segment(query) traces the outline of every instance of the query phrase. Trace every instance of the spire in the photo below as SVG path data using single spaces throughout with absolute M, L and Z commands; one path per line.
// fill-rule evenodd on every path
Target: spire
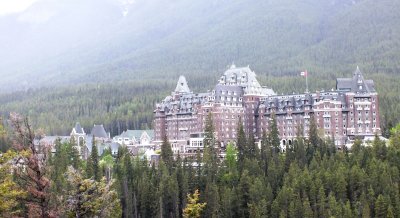
M 177 85 L 175 91 L 175 92 L 180 93 L 190 93 L 190 90 L 187 83 L 186 78 L 182 75 L 181 75 L 178 80 Z
M 356 70 L 353 75 L 355 76 L 360 75 L 361 75 L 361 72 L 358 65 L 357 66 Z
M 359 92 L 370 92 L 369 88 L 365 81 L 363 76 L 359 68 L 359 66 L 357 66 L 356 71 L 354 72 L 353 81 L 354 85 L 355 83 L 356 88 L 353 90 L 357 90 Z

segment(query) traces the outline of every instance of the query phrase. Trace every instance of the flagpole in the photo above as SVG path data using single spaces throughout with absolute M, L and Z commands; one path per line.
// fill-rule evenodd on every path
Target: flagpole
M 306 93 L 310 92 L 308 90 L 308 73 L 306 69 L 306 77 L 305 75 L 306 79 Z

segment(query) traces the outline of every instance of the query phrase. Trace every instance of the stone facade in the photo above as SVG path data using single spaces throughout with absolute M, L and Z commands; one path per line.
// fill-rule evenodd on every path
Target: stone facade
M 222 148 L 228 143 L 236 140 L 239 121 L 242 121 L 247 135 L 254 134 L 255 139 L 260 139 L 264 130 L 268 131 L 269 119 L 275 114 L 280 135 L 282 149 L 291 144 L 297 135 L 300 127 L 304 136 L 308 137 L 310 117 L 314 115 L 321 134 L 334 140 L 338 148 L 358 137 L 365 137 L 380 134 L 378 100 L 378 96 L 372 80 L 365 80 L 358 66 L 352 78 L 337 78 L 336 91 L 286 95 L 276 95 L 273 90 L 260 85 L 255 74 L 249 67 L 237 68 L 233 65 L 222 76 L 213 90 L 209 92 L 196 94 L 190 91 L 186 80 L 182 75 L 179 79 L 176 89 L 160 103 L 156 105 L 154 112 L 155 143 L 161 143 L 163 136 L 166 135 L 170 141 L 174 152 L 186 153 L 193 152 L 191 135 L 197 135 L 203 132 L 207 113 L 213 114 L 216 138 Z

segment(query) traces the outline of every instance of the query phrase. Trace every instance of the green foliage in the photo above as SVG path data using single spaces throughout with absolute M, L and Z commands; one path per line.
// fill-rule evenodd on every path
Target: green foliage
M 159 76 L 165 78 L 184 72 L 191 75 L 204 74 L 212 75 L 217 71 L 222 69 L 234 59 L 236 63 L 253 66 L 257 72 L 261 72 L 265 75 L 273 74 L 287 77 L 302 69 L 308 69 L 310 73 L 321 72 L 315 80 L 327 77 L 324 83 L 328 85 L 332 74 L 352 70 L 357 64 L 362 65 L 371 72 L 395 74 L 398 70 L 399 56 L 398 22 L 399 16 L 397 12 L 400 7 L 398 1 L 377 1 L 367 0 L 326 2 L 317 0 L 299 1 L 288 0 L 280 1 L 276 0 L 261 2 L 242 0 L 236 0 L 231 2 L 206 0 L 194 3 L 189 1 L 159 2 L 153 0 L 137 2 L 138 7 L 132 8 L 134 12 L 126 17 L 120 16 L 120 11 L 112 6 L 112 13 L 106 15 L 108 25 L 89 22 L 88 26 L 83 25 L 84 32 L 75 40 L 67 41 L 66 49 L 53 51 L 52 46 L 48 46 L 51 52 L 42 52 L 42 46 L 48 48 L 42 42 L 43 38 L 49 38 L 55 48 L 60 48 L 57 35 L 47 36 L 46 22 L 36 28 L 42 30 L 30 45 L 38 49 L 30 55 L 23 42 L 17 41 L 20 37 L 5 37 L 4 46 L 8 48 L 10 43 L 17 47 L 12 49 L 4 49 L 6 53 L 0 53 L 2 59 L 9 58 L 1 65 L 6 79 L 1 85 L 10 88 L 23 83 L 23 78 L 35 78 L 34 82 L 26 81 L 31 86 L 50 84 L 73 84 L 81 82 L 96 82 L 132 79 L 141 80 Z M 66 26 L 59 22 L 73 19 L 67 16 L 67 19 L 53 19 L 55 26 Z M 284 88 L 304 88 L 304 84 L 297 83 L 294 87 L 288 82 Z M 75 13 L 65 13 L 78 20 L 86 20 Z M 311 90 L 322 85 L 310 80 Z M 80 46 L 74 49 L 69 49 L 78 42 Z M 93 35 L 101 30 L 104 36 Z M 148 14 L 153 14 L 152 19 L 146 19 Z M 283 78 L 292 82 L 299 79 Z M 26 24 L 28 30 L 35 29 Z M 69 29 L 67 25 L 65 31 L 70 34 Z M 13 51 L 12 55 L 8 54 L 9 50 Z M 1 26 L 6 29 L 9 25 Z
M 92 144 L 92 149 L 89 159 L 90 157 L 90 161 L 87 163 L 90 163 L 88 167 L 92 168 L 91 169 L 90 171 L 93 172 L 93 176 L 94 180 L 99 181 L 100 181 L 101 175 L 99 163 L 99 159 L 98 150 L 96 143 L 95 137 L 93 135 Z
M 11 146 L 12 145 L 11 141 L 8 136 L 7 131 L 3 124 L 3 120 L 1 116 L 0 118 L 0 152 L 7 152 L 7 151 Z
M 377 136 L 371 146 L 364 146 L 357 140 L 350 151 L 337 151 L 332 148 L 330 141 L 325 141 L 314 132 L 316 138 L 308 140 L 299 135 L 292 147 L 285 152 L 274 153 L 270 139 L 276 137 L 265 132 L 259 156 L 255 158 L 248 149 L 252 142 L 246 137 L 241 138 L 243 151 L 242 162 L 239 162 L 239 153 L 232 144 L 228 144 L 225 160 L 220 164 L 215 164 L 211 151 L 206 149 L 203 157 L 199 154 L 195 157 L 186 157 L 182 160 L 180 155 L 176 156 L 175 161 L 169 145 L 162 153 L 163 157 L 157 166 L 151 165 L 145 160 L 131 157 L 126 147 L 121 147 L 115 159 L 108 153 L 101 157 L 99 163 L 106 172 L 106 177 L 99 181 L 84 178 L 81 174 L 82 166 L 94 164 L 91 157 L 84 163 L 77 164 L 78 170 L 70 170 L 68 179 L 63 178 L 66 168 L 74 163 L 73 146 L 69 143 L 56 142 L 56 153 L 48 161 L 50 168 L 51 195 L 61 197 L 50 204 L 60 207 L 59 215 L 89 214 L 85 216 L 111 216 L 115 215 L 125 217 L 179 217 L 186 216 L 185 208 L 192 208 L 193 217 L 210 217 L 399 217 L 400 202 L 399 187 L 400 182 L 399 167 L 400 148 L 391 144 L 387 146 Z M 8 181 L 13 182 L 12 178 L 3 169 L 0 173 L 0 200 L 4 191 L 1 187 L 5 187 L 19 191 L 18 186 L 10 186 Z M 22 201 L 15 196 L 6 213 L 18 212 Z M 188 193 L 196 193 L 195 189 L 202 193 L 192 204 L 186 197 Z M 109 208 L 107 214 L 99 215 L 105 213 L 103 209 L 105 202 L 114 206 Z M 199 205 L 205 205 L 200 214 Z
M 172 170 L 173 164 L 174 166 L 173 153 L 172 148 L 170 143 L 166 135 L 163 137 L 163 141 L 161 147 L 161 158 L 162 160 L 166 165 L 169 171 L 171 172 Z
M 219 161 L 216 147 L 216 142 L 214 134 L 214 130 L 212 114 L 210 112 L 207 116 L 205 130 L 204 129 L 205 134 L 204 141 L 204 150 L 203 161 L 204 165 L 203 170 L 203 175 L 205 175 L 208 182 L 215 182 L 218 171 L 218 169 Z M 211 205 L 209 204 L 208 208 Z
M 106 182 L 104 178 L 100 181 L 96 181 L 92 179 L 84 179 L 80 172 L 76 170 L 72 167 L 68 167 L 68 181 L 72 188 L 66 199 L 66 205 L 67 211 L 65 211 L 69 216 L 74 217 L 116 217 L 121 216 L 121 212 L 118 197 L 116 192 L 112 188 L 112 182 Z
M 54 206 L 60 205 L 62 203 L 60 197 L 61 196 L 65 196 L 70 188 L 67 179 L 65 175 L 69 166 L 71 166 L 78 169 L 81 165 L 81 160 L 79 156 L 77 151 L 71 142 L 61 143 L 60 139 L 57 139 L 55 143 L 55 153 L 49 156 L 48 161 L 49 172 L 51 181 L 52 181 L 50 189 L 52 194 L 51 203 Z
M 193 194 L 188 194 L 187 197 L 188 204 L 187 205 L 183 212 L 183 217 L 186 218 L 200 218 L 201 214 L 203 210 L 206 205 L 206 203 L 199 203 L 199 190 L 198 192 L 197 188 Z
M 272 115 L 271 120 L 269 125 L 269 129 L 268 136 L 269 146 L 273 148 L 273 153 L 275 154 L 279 152 L 280 152 L 280 145 L 279 132 L 277 126 L 276 119 L 275 115 Z
M 103 156 L 100 161 L 99 163 L 100 167 L 104 168 L 105 170 L 104 174 L 105 174 L 107 181 L 110 181 L 112 178 L 112 168 L 114 164 L 114 160 L 111 154 L 106 154 L 108 155 Z
M 17 215 L 21 212 L 18 207 L 19 202 L 26 197 L 27 193 L 13 180 L 12 176 L 9 172 L 11 171 L 11 165 L 13 158 L 15 158 L 17 154 L 11 151 L 8 151 L 5 153 L 0 152 L 0 217 L 11 217 Z
M 391 135 L 390 140 L 390 145 L 395 147 L 398 148 L 400 147 L 400 123 L 398 124 L 390 130 Z
M 243 168 L 244 161 L 248 154 L 247 155 L 247 151 L 248 153 L 246 136 L 245 134 L 243 124 L 241 119 L 239 119 L 238 129 L 237 133 L 238 133 L 236 142 L 236 146 L 238 151 L 238 164 L 239 172 L 242 172 Z

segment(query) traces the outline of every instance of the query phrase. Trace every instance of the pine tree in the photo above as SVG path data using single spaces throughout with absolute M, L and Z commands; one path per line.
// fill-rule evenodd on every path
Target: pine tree
M 238 166 L 239 172 L 242 172 L 244 162 L 246 155 L 247 148 L 246 150 L 247 144 L 246 137 L 241 119 L 239 119 L 238 132 L 237 130 L 238 135 L 237 136 L 237 140 L 236 144 L 238 151 Z
M 19 200 L 23 200 L 27 194 L 25 190 L 24 192 L 19 185 L 13 181 L 12 174 L 9 173 L 11 169 L 11 160 L 15 158 L 17 154 L 9 150 L 5 153 L 0 153 L 0 217 L 13 217 L 17 215 L 21 212 L 18 207 Z
M 173 164 L 174 166 L 173 152 L 171 146 L 168 139 L 166 135 L 165 135 L 163 139 L 163 141 L 161 147 L 161 158 L 166 165 L 170 173 L 172 172 Z
M 133 189 L 135 188 L 133 179 L 134 179 L 133 173 L 134 173 L 133 167 L 132 165 L 131 158 L 127 149 L 127 148 L 122 146 L 118 150 L 118 152 L 114 166 L 115 176 L 118 186 L 118 190 L 121 203 L 122 211 L 122 216 L 126 218 L 133 217 L 134 213 L 133 198 L 134 194 L 133 193 Z
M 117 193 L 111 189 L 112 185 L 112 182 L 106 183 L 105 179 L 100 181 L 96 181 L 91 179 L 84 179 L 79 171 L 70 166 L 68 169 L 68 181 L 71 185 L 72 189 L 66 199 L 67 211 L 64 211 L 71 216 L 78 217 L 111 217 L 111 215 L 115 217 L 121 216 L 121 209 L 117 195 Z
M 260 162 L 260 166 L 264 173 L 265 176 L 267 173 L 268 167 L 268 163 L 270 160 L 272 156 L 270 143 L 266 131 L 263 131 L 261 143 L 261 155 L 260 153 L 261 158 Z
M 182 217 L 183 209 L 185 208 L 186 204 L 186 195 L 188 192 L 188 180 L 187 175 L 184 170 L 184 167 L 181 165 L 183 164 L 179 154 L 178 155 L 176 163 L 177 167 L 176 172 L 178 185 L 179 193 L 179 217 Z
M 296 139 L 293 144 L 294 144 L 293 148 L 295 149 L 293 151 L 295 155 L 295 158 L 298 162 L 300 167 L 302 167 L 306 165 L 307 163 L 306 153 L 306 149 L 304 143 L 303 129 L 302 126 L 299 126 L 298 128 L 298 132 L 296 138 Z
M 210 182 L 208 184 L 207 182 L 206 188 L 204 194 L 204 201 L 206 204 L 206 206 L 204 210 L 204 217 L 219 217 L 219 210 L 220 206 L 219 202 L 219 198 L 218 185 L 217 187 L 216 183 Z
M 50 177 L 53 182 L 52 187 L 51 185 L 52 192 L 59 193 L 57 194 L 62 194 L 62 192 L 64 192 L 66 184 L 66 179 L 64 175 L 66 172 L 67 168 L 70 164 L 68 159 L 67 148 L 66 144 L 62 144 L 60 140 L 61 139 L 56 139 L 55 144 L 55 152 L 52 158 L 51 163 L 49 161 L 49 167 L 51 168 L 50 173 Z
M 69 153 L 68 151 L 69 156 L 69 160 L 71 160 L 71 164 L 75 169 L 79 169 L 81 166 L 81 160 L 79 154 L 79 152 L 76 147 L 72 146 L 72 144 L 69 144 Z
M 335 196 L 333 192 L 330 192 L 328 198 L 328 206 L 329 204 L 328 215 L 330 217 L 340 217 L 341 215 L 341 210 L 340 205 L 336 200 Z
M 27 118 L 23 118 L 17 114 L 11 114 L 11 123 L 14 130 L 15 139 L 14 144 L 14 149 L 21 154 L 16 161 L 22 162 L 14 172 L 17 180 L 21 182 L 21 187 L 28 192 L 28 198 L 24 201 L 31 216 L 44 217 L 44 218 L 54 216 L 57 212 L 51 207 L 50 202 L 51 197 L 49 189 L 50 189 L 51 183 L 47 176 L 48 171 L 47 160 L 47 156 L 49 153 L 49 148 L 41 145 L 37 147 L 35 145 L 35 134 L 30 125 Z
M 280 152 L 280 145 L 279 132 L 277 127 L 277 123 L 275 114 L 272 114 L 271 116 L 271 120 L 269 126 L 269 130 L 268 137 L 270 144 L 270 145 L 273 149 L 273 154 L 276 154 Z
M 398 124 L 390 130 L 391 135 L 390 140 L 390 145 L 398 149 L 399 147 L 400 149 L 400 123 Z
M 346 201 L 346 203 L 343 207 L 343 218 L 353 218 L 354 216 L 351 208 L 350 203 L 349 201 Z
M 232 188 L 224 186 L 222 186 L 221 189 L 220 215 L 222 217 L 234 217 L 236 207 L 235 206 L 235 192 Z
M 162 212 L 162 217 L 178 217 L 179 215 L 179 196 L 178 183 L 176 178 L 176 174 L 174 173 L 171 175 L 169 174 L 167 169 L 166 168 L 162 166 L 165 169 L 161 169 L 162 175 L 160 186 L 161 207 L 160 208 Z
M 203 161 L 204 165 L 203 169 L 208 183 L 211 182 L 215 182 L 218 170 L 218 162 L 219 162 L 218 158 L 217 151 L 215 148 L 216 140 L 215 142 L 214 129 L 213 122 L 211 113 L 209 113 L 207 117 L 205 130 L 204 147 L 204 152 Z
M 380 194 L 380 196 L 379 194 L 375 203 L 375 217 L 383 218 L 386 217 L 387 213 L 387 202 L 384 196 Z
M 310 218 L 314 217 L 314 214 L 311 208 L 309 200 L 307 196 L 306 196 L 303 202 L 304 217 L 306 218 Z
M 248 153 L 248 157 L 246 157 L 250 159 L 254 159 L 258 160 L 260 155 L 260 151 L 259 148 L 255 142 L 254 135 L 253 133 L 250 133 L 249 137 L 247 141 L 248 141 L 248 147 L 247 145 L 248 152 L 245 153 Z
M 183 217 L 186 218 L 200 218 L 201 216 L 201 214 L 204 208 L 207 204 L 205 203 L 199 203 L 199 195 L 200 195 L 198 190 L 197 188 L 193 194 L 188 194 L 187 197 L 187 201 L 188 203 L 186 207 L 183 211 Z
M 265 185 L 261 179 L 261 178 L 256 177 L 253 183 L 250 187 L 249 194 L 250 192 L 250 199 L 249 205 L 250 217 L 264 217 L 268 215 L 268 206 L 267 199 L 270 200 L 269 197 L 270 197 L 268 192 L 270 191 Z
M 318 129 L 314 114 L 312 115 L 310 119 L 309 134 L 309 141 L 311 145 L 311 146 L 315 148 L 320 146 L 320 142 L 321 140 L 318 134 Z
M 395 218 L 394 210 L 392 205 L 390 204 L 387 210 L 387 214 L 386 218 Z
M 326 198 L 324 190 L 325 189 L 321 186 L 318 191 L 318 193 L 317 204 L 319 217 L 327 217 L 327 214 L 325 209 L 326 205 Z
M 92 144 L 92 151 L 90 156 L 91 162 L 90 161 L 91 166 L 90 167 L 92 168 L 93 176 L 96 181 L 100 181 L 101 175 L 99 164 L 99 159 L 98 150 L 96 144 L 95 138 L 93 135 Z
M 376 157 L 382 160 L 384 160 L 386 159 L 387 151 L 387 147 L 385 142 L 381 140 L 377 134 L 376 133 L 372 144 L 372 146 L 373 150 Z
M 247 170 L 244 170 L 241 176 L 239 184 L 238 194 L 240 201 L 240 207 L 238 208 L 240 216 L 243 217 L 249 217 L 249 207 L 248 203 L 250 202 L 250 195 L 251 177 L 247 174 L 249 174 Z
M 203 164 L 202 158 L 200 150 L 197 150 L 196 157 L 196 166 L 195 171 L 196 169 L 195 176 L 194 186 L 196 189 L 203 190 L 205 189 L 205 182 L 203 176 L 202 164 Z

